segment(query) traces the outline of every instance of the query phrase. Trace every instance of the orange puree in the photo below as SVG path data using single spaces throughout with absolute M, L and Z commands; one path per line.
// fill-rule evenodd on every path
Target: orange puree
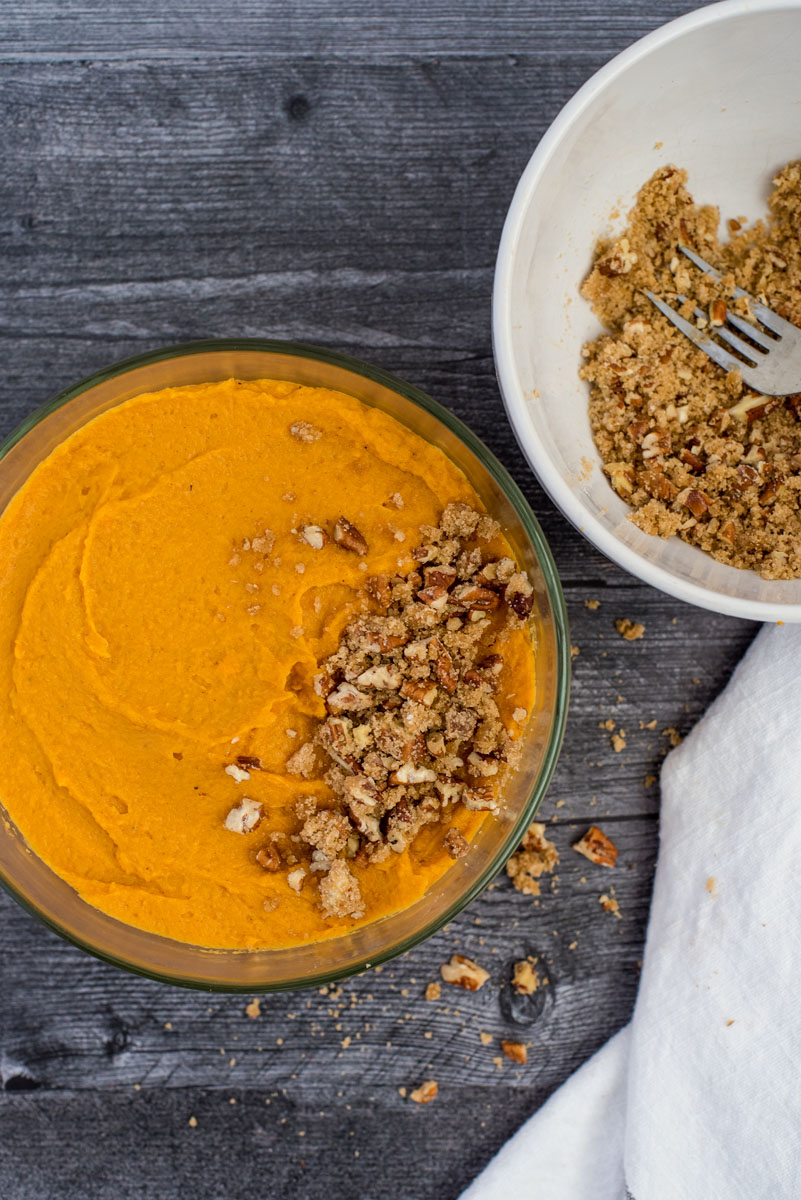
M 311 737 L 326 709 L 311 685 L 318 663 L 336 649 L 341 629 L 360 607 L 367 574 L 408 571 L 420 523 L 436 523 L 446 502 L 479 503 L 464 475 L 443 454 L 387 415 L 344 394 L 282 382 L 230 380 L 140 395 L 102 414 L 66 440 L 40 464 L 0 517 L 0 799 L 32 849 L 89 903 L 131 925 L 206 947 L 279 947 L 335 936 L 361 922 L 324 920 L 311 885 L 298 894 L 287 887 L 286 870 L 270 874 L 253 863 L 259 838 L 226 831 L 223 821 L 243 792 L 264 805 L 264 828 L 295 832 L 294 804 L 302 795 L 328 796 L 323 778 L 306 780 L 284 770 L 289 755 Z M 409 850 L 361 871 L 356 867 L 369 921 L 413 903 L 451 865 L 436 827 L 425 829 Z M 501 693 L 530 711 L 533 700 L 533 654 L 523 633 L 513 633 Z M 329 529 L 343 512 L 370 543 L 365 559 L 332 544 L 317 552 L 296 532 L 307 521 Z M 222 770 L 241 753 L 263 760 L 244 788 Z M 236 547 L 268 530 L 276 536 L 270 554 L 236 555 Z M 487 814 L 458 810 L 452 822 L 471 838 Z M 289 433 L 296 421 L 311 422 L 322 436 L 306 442 Z M 403 497 L 402 510 L 388 502 L 394 492 Z

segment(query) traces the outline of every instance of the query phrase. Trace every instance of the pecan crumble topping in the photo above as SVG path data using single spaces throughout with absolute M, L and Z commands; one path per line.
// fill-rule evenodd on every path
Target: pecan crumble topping
M 460 809 L 497 814 L 501 805 L 500 790 L 507 772 L 517 764 L 527 709 L 515 706 L 508 729 L 495 696 L 501 683 L 506 632 L 527 629 L 535 598 L 530 581 L 511 557 L 493 557 L 487 544 L 501 532 L 496 521 L 461 502 L 447 505 L 437 526 L 422 526 L 411 556 L 417 566 L 407 575 L 376 575 L 365 578 L 363 610 L 344 628 L 337 651 L 321 663 L 313 687 L 328 711 L 313 736 L 288 757 L 285 770 L 304 779 L 319 777 L 321 759 L 327 758 L 328 798 L 305 796 L 296 805 L 299 828 L 292 836 L 276 835 L 254 855 L 256 863 L 267 872 L 298 864 L 286 880 L 298 892 L 311 881 L 316 886 L 320 909 L 327 919 L 360 918 L 366 913 L 357 873 L 406 850 L 425 826 L 440 826 L 439 843 L 454 861 L 469 853 L 469 842 L 453 819 Z M 355 524 L 341 516 L 334 525 L 330 548 L 322 526 L 304 526 L 300 535 L 315 549 L 332 554 L 344 549 L 363 557 L 370 548 Z M 237 781 L 245 781 L 261 761 L 242 755 L 224 770 Z M 464 959 L 461 974 L 482 984 L 488 974 Z
M 534 821 L 524 836 L 520 849 L 509 860 L 506 867 L 507 873 L 512 880 L 515 888 L 529 895 L 536 896 L 540 894 L 540 878 L 544 873 L 552 874 L 559 861 L 559 855 L 555 844 L 545 837 L 545 824 Z
M 775 176 L 768 220 L 743 229 L 740 222 L 729 222 L 730 241 L 719 241 L 717 208 L 696 206 L 686 187 L 687 173 L 671 165 L 658 170 L 640 191 L 623 239 L 599 243 L 595 265 L 581 289 L 608 331 L 584 347 L 581 376 L 590 383 L 590 418 L 594 437 L 613 489 L 633 508 L 630 519 L 643 530 L 666 538 L 675 534 L 730 566 L 752 569 L 768 580 L 801 577 L 801 393 L 773 399 L 745 388 L 739 371 L 724 372 L 657 312 L 643 292 L 646 287 L 669 300 L 700 328 L 721 326 L 729 308 L 746 321 L 753 321 L 747 298 L 733 295 L 739 286 L 794 324 L 801 325 L 801 162 L 793 162 Z M 687 244 L 720 269 L 724 280 L 718 284 L 695 268 L 676 248 Z

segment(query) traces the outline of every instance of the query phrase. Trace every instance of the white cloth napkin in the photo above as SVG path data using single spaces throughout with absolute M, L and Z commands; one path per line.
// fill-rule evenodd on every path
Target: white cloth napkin
M 771 626 L 762 629 L 727 686 L 687 739 L 666 758 L 662 773 L 660 848 L 639 993 L 632 1022 L 571 1077 L 505 1146 L 463 1196 L 463 1200 L 508 1200 L 509 1196 L 542 1200 L 623 1200 L 628 1192 L 636 1200 L 799 1200 L 801 1196 L 801 626 Z

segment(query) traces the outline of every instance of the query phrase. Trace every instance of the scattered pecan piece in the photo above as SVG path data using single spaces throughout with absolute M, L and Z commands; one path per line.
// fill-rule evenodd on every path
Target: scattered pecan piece
M 501 1040 L 501 1048 L 505 1056 L 514 1062 L 521 1065 L 525 1065 L 527 1061 L 527 1049 L 524 1043 L 505 1040 Z
M 619 618 L 615 620 L 615 626 L 617 631 L 625 640 L 632 641 L 641 639 L 643 637 L 645 630 L 644 624 L 632 622 L 629 618 Z
M 540 976 L 536 969 L 537 959 L 529 955 L 527 958 L 514 963 L 511 985 L 515 992 L 522 995 L 530 995 L 536 992 L 540 986 Z
M 367 555 L 369 547 L 365 539 L 358 529 L 342 515 L 334 525 L 333 535 L 335 543 L 343 549 L 355 553 L 360 556 Z
M 596 826 L 591 826 L 579 841 L 573 844 L 573 849 L 580 853 L 597 865 L 602 865 L 610 868 L 614 867 L 617 859 L 618 851 L 614 843 Z
M 464 988 L 469 991 L 478 991 L 490 977 L 489 973 L 476 962 L 460 954 L 454 954 L 449 962 L 441 966 L 440 971 L 443 980 L 447 983 Z
M 418 1088 L 413 1090 L 410 1094 L 410 1099 L 416 1103 L 421 1104 L 427 1104 L 434 1100 L 438 1094 L 438 1083 L 434 1080 L 427 1080 Z
M 417 598 L 430 607 L 438 611 L 443 610 L 449 601 L 449 596 L 446 588 L 440 585 L 431 585 L 422 589 L 417 592 Z

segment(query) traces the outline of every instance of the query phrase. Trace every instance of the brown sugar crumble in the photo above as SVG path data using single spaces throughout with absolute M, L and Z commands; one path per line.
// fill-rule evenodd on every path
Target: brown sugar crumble
M 438 1083 L 434 1080 L 427 1080 L 418 1088 L 413 1090 L 410 1094 L 410 1099 L 414 1102 L 420 1104 L 427 1104 L 434 1100 L 438 1094 Z
M 606 894 L 602 894 L 599 898 L 599 902 L 605 911 L 611 913 L 618 919 L 622 919 L 619 903 L 614 895 Z
M 767 580 L 801 577 L 801 393 L 772 399 L 745 387 L 739 371 L 725 373 L 659 313 L 642 292 L 646 287 L 671 302 L 702 329 L 722 324 L 729 307 L 747 321 L 754 320 L 746 297 L 734 298 L 734 288 L 741 287 L 793 323 L 801 326 L 801 162 L 792 162 L 774 177 L 769 218 L 747 228 L 730 221 L 730 241 L 720 242 L 718 208 L 695 205 L 687 189 L 687 173 L 672 166 L 661 167 L 641 189 L 623 237 L 598 244 L 594 267 L 581 289 L 608 331 L 584 347 L 581 376 L 590 383 L 590 418 L 595 441 L 613 488 L 634 510 L 629 518 L 642 530 L 667 538 L 674 534 L 730 566 L 752 569 Z M 693 248 L 723 273 L 720 284 L 700 272 L 676 249 L 680 243 Z
M 593 863 L 611 868 L 615 866 L 618 853 L 617 846 L 596 826 L 591 826 L 579 841 L 573 844 L 573 849 L 583 855 Z
M 494 697 L 504 663 L 497 644 L 506 630 L 526 627 L 533 605 L 533 588 L 511 557 L 491 558 L 480 545 L 498 535 L 498 524 L 463 503 L 448 504 L 438 526 L 422 526 L 420 543 L 411 553 L 419 567 L 406 576 L 373 576 L 364 585 L 373 610 L 357 617 L 345 628 L 339 649 L 323 663 L 314 685 L 329 710 L 314 739 L 332 762 L 325 779 L 333 794 L 335 806 L 307 814 L 298 839 L 312 854 L 310 871 L 320 873 L 319 889 L 325 915 L 356 916 L 361 910 L 358 885 L 345 859 L 352 859 L 360 866 L 384 862 L 392 852 L 402 853 L 426 824 L 444 825 L 443 847 L 454 860 L 467 854 L 470 845 L 451 820 L 457 807 L 497 814 L 500 807 L 499 784 L 519 759 L 519 741 L 508 732 Z M 339 544 L 360 554 L 358 532 L 350 525 Z M 304 746 L 291 757 L 292 769 L 308 766 Z
M 555 844 L 546 838 L 544 823 L 533 822 L 525 834 L 520 848 L 508 861 L 506 871 L 516 889 L 533 896 L 540 896 L 540 885 L 539 880 L 543 874 L 552 874 L 559 862 L 559 855 Z
M 522 995 L 532 995 L 539 989 L 541 982 L 536 966 L 538 959 L 529 955 L 527 958 L 514 963 L 513 967 L 511 984 L 514 991 Z
M 633 641 L 641 639 L 645 632 L 645 625 L 641 623 L 636 623 L 627 618 L 620 618 L 615 620 L 615 627 L 620 636 L 629 641 Z
M 501 1047 L 504 1055 L 512 1061 L 521 1065 L 525 1065 L 527 1061 L 527 1049 L 524 1043 L 502 1040 Z

